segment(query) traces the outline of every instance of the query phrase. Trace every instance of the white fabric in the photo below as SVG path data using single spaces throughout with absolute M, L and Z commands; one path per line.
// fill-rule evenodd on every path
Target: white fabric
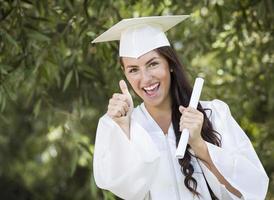
M 122 32 L 121 34 L 119 50 L 119 56 L 122 57 L 128 57 L 137 58 L 146 53 L 154 49 L 165 46 L 170 46 L 170 44 L 166 36 L 161 27 L 162 26 L 152 25 L 140 25 L 135 27 L 131 27 Z
M 166 136 L 157 124 L 148 113 L 143 104 L 135 108 L 132 114 L 130 131 L 131 139 L 127 139 L 121 128 L 110 118 L 106 114 L 101 118 L 98 125 L 95 145 L 93 167 L 95 180 L 98 187 L 108 190 L 112 192 L 123 199 L 134 200 L 141 200 L 149 196 L 153 200 L 190 200 L 194 199 L 207 200 L 211 199 L 202 171 L 203 171 L 208 182 L 211 188 L 219 199 L 226 200 L 240 199 L 228 191 L 217 179 L 213 173 L 201 162 L 194 159 L 191 161 L 194 167 L 194 177 L 198 183 L 197 191 L 201 194 L 200 198 L 194 196 L 184 185 L 184 176 L 180 170 L 180 166 L 175 156 L 175 152 L 176 148 L 174 131 L 171 125 Z M 210 108 L 212 112 L 210 116 L 214 129 L 220 133 L 222 138 L 222 148 L 218 147 L 211 144 L 207 143 L 210 155 L 215 165 L 220 172 L 229 183 L 243 194 L 242 199 L 249 200 L 263 200 L 266 194 L 268 185 L 268 178 L 248 138 L 233 118 L 230 113 L 228 106 L 223 102 L 219 100 L 201 102 L 204 108 Z

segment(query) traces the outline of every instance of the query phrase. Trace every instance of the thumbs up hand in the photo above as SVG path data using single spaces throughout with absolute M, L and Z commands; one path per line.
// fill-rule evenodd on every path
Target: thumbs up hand
M 109 101 L 107 115 L 111 118 L 121 127 L 128 137 L 129 137 L 130 120 L 131 114 L 133 110 L 134 107 L 132 97 L 128 90 L 127 83 L 123 80 L 122 79 L 119 83 L 120 88 L 122 93 L 114 93 L 112 97 Z

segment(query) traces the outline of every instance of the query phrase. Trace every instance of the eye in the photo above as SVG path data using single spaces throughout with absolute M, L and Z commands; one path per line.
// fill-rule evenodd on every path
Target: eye
M 159 63 L 155 61 L 153 63 L 152 61 L 149 65 L 149 67 L 154 67 L 158 65 Z
M 128 71 L 128 73 L 134 73 L 138 71 L 138 69 L 136 68 L 130 68 Z

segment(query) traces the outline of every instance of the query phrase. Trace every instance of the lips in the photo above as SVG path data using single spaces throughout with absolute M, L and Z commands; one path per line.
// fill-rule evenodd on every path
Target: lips
M 157 92 L 159 88 L 160 84 L 159 81 L 158 83 L 155 83 L 145 87 L 143 87 L 143 89 L 147 95 L 151 97 L 156 95 Z

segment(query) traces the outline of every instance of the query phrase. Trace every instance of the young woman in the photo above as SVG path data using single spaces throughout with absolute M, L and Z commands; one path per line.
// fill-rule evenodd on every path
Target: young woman
M 93 167 L 96 184 L 101 188 L 109 190 L 121 198 L 138 200 L 145 199 L 162 200 L 201 199 L 205 200 L 212 199 L 264 199 L 267 191 L 268 178 L 248 138 L 230 114 L 228 106 L 220 100 L 206 101 L 201 101 L 197 110 L 186 106 L 188 106 L 192 90 L 186 78 L 185 73 L 174 51 L 165 41 L 161 44 L 157 41 L 153 41 L 156 32 L 143 31 L 144 20 L 134 19 L 134 26 L 127 24 L 130 28 L 123 32 L 120 38 L 120 53 L 122 68 L 127 80 L 136 94 L 143 100 L 142 104 L 134 108 L 132 97 L 124 80 L 119 83 L 121 92 L 113 94 L 109 101 L 107 113 L 100 119 L 97 130 L 95 146 Z M 183 159 L 176 159 L 175 153 L 183 128 L 188 128 L 190 135 L 187 150 Z M 145 50 L 141 47 L 148 44 L 140 44 L 136 35 L 142 40 L 148 35 L 147 42 L 151 43 L 150 47 Z M 126 51 L 122 50 L 125 46 L 121 39 L 126 37 L 126 44 L 130 44 Z M 145 24 L 145 29 L 152 26 L 151 18 L 145 18 L 150 21 Z M 141 49 L 136 56 L 136 52 L 128 53 L 132 49 Z M 158 17 L 160 22 L 164 21 L 164 17 Z

